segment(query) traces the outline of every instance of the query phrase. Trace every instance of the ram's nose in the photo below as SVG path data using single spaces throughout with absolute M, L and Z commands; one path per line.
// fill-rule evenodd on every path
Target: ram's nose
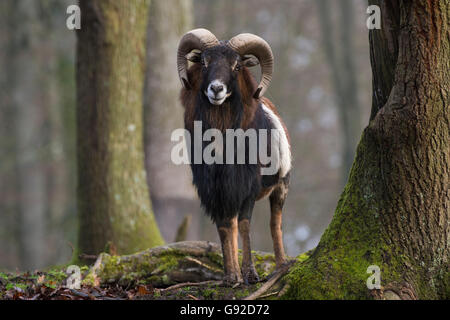
M 211 89 L 215 95 L 216 96 L 220 95 L 224 89 L 224 86 L 221 84 L 211 84 L 210 89 L 211 87 Z

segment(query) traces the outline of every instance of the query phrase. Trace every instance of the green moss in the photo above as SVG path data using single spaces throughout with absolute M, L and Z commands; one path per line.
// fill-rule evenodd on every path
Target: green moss
M 94 274 L 90 273 L 89 272 L 84 279 L 83 279 L 81 283 L 84 285 L 90 286 L 94 286 L 96 285 L 95 280 Z
M 172 251 L 173 252 L 168 252 L 163 254 L 159 257 L 159 261 L 160 265 L 157 269 L 159 274 L 160 273 L 165 273 L 170 271 L 179 265 L 178 264 L 179 258 L 184 256 L 183 254 L 182 256 L 177 253 Z M 156 273 L 156 270 L 152 271 Z
M 0 278 L 5 279 L 3 280 L 8 280 L 9 277 L 8 274 L 1 272 L 0 273 Z
M 102 263 L 100 269 L 95 271 L 97 276 L 102 282 L 112 283 L 110 282 L 117 282 L 124 284 L 134 283 L 138 281 L 143 284 L 152 284 L 154 285 L 171 284 L 172 281 L 170 277 L 172 271 L 176 271 L 182 263 L 188 263 L 188 255 L 175 249 L 169 249 L 156 255 L 152 255 L 148 252 L 143 252 L 136 255 L 128 256 L 112 256 L 102 253 Z M 92 284 L 94 280 L 93 271 L 85 277 L 84 283 L 88 284 Z M 211 269 L 220 271 L 222 266 L 216 267 L 213 262 Z M 208 256 L 215 260 L 218 256 L 208 252 Z
M 272 254 L 263 254 L 256 252 L 252 252 L 255 268 L 258 274 L 258 275 L 261 279 L 265 278 L 274 272 L 276 268 L 276 264 L 274 255 Z
M 303 262 L 307 259 L 308 259 L 311 253 L 312 252 L 309 252 L 301 254 L 300 255 L 296 257 L 297 262 Z
M 89 271 L 89 267 L 87 265 L 84 265 L 80 266 L 80 272 L 84 273 L 88 271 Z
M 209 252 L 208 251 L 207 256 L 211 261 L 219 266 L 223 267 L 223 260 L 222 255 L 216 252 Z
M 104 258 L 103 258 L 102 262 L 104 262 L 103 267 L 101 271 L 102 278 L 108 279 L 108 281 L 113 280 L 119 280 L 118 278 L 123 274 L 124 264 L 120 264 L 120 257 L 116 256 L 109 256 L 109 254 L 107 260 L 106 258 L 106 254 L 104 254 Z
M 217 295 L 216 290 L 209 288 L 204 290 L 200 293 L 207 299 L 214 299 L 214 296 Z
M 53 281 L 59 283 L 66 279 L 67 278 L 67 274 L 65 272 L 58 269 L 54 270 L 49 270 L 51 271 L 47 272 L 46 277 L 49 281 Z
M 6 290 L 10 290 L 16 288 L 20 288 L 22 290 L 26 290 L 28 286 L 26 284 L 22 283 L 7 283 L 6 288 Z
M 236 300 L 237 299 L 242 299 L 250 295 L 251 293 L 248 288 L 244 288 L 246 289 L 237 290 L 235 293 Z

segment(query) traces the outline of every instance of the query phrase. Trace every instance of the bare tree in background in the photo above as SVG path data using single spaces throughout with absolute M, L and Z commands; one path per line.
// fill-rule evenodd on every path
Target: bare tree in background
M 171 150 L 174 144 L 170 141 L 173 130 L 184 127 L 183 118 L 183 110 L 179 101 L 179 93 L 180 85 L 176 70 L 176 55 L 178 43 L 183 34 L 192 28 L 192 4 L 190 0 L 174 0 L 170 1 L 152 1 L 150 7 L 150 14 L 148 27 L 147 52 L 147 67 L 144 94 L 146 163 L 148 183 L 150 187 L 153 206 L 156 218 L 159 223 L 161 232 L 167 241 L 174 241 L 176 228 L 182 221 L 185 215 L 195 213 L 197 222 L 201 218 L 199 205 L 192 184 L 192 180 L 189 167 L 185 165 L 175 165 L 171 160 Z
M 70 145 L 62 108 L 63 102 L 70 112 L 71 105 L 62 93 L 60 66 L 66 40 L 62 40 L 56 46 L 53 39 L 60 38 L 70 39 L 61 27 L 49 38 L 48 31 L 55 27 L 56 23 L 65 21 L 54 17 L 63 17 L 64 2 L 52 0 L 45 2 L 20 0 L 1 2 L 0 19 L 3 34 L 0 43 L 1 53 L 0 58 L 3 67 L 0 96 L 2 112 L 1 118 L 4 141 L 2 147 L 2 159 L 0 168 L 2 196 L 1 203 L 3 234 L 9 235 L 0 245 L 0 252 L 10 252 L 6 258 L 0 256 L 0 260 L 5 260 L 4 265 L 30 269 L 46 265 L 52 261 L 64 262 L 59 258 L 69 256 L 70 250 L 63 240 L 66 239 L 61 224 L 67 217 L 72 186 L 69 182 L 69 170 L 71 161 L 67 161 L 68 149 Z M 66 79 L 65 85 L 73 83 L 72 79 Z
M 17 204 L 16 199 L 17 182 L 15 178 L 15 137 L 13 133 L 14 127 L 15 109 L 10 94 L 13 86 L 9 75 L 12 71 L 11 64 L 12 52 L 11 47 L 13 43 L 10 32 L 13 26 L 13 22 L 11 16 L 12 4 L 3 0 L 0 4 L 0 63 L 4 68 L 0 75 L 0 154 L 1 158 L 0 165 L 0 192 L 1 196 L 0 207 L 1 212 L 0 217 L 0 261 L 4 267 L 12 267 L 19 264 L 19 259 L 15 253 L 18 251 L 18 237 L 16 231 Z M 10 265 L 5 261 L 10 261 Z
M 159 230 L 153 215 L 144 166 L 143 133 L 143 106 L 142 99 L 145 65 L 145 43 L 150 0 L 81 0 L 80 5 L 83 16 L 82 29 L 78 31 L 77 56 L 77 123 L 78 163 L 78 207 L 80 220 L 79 231 L 79 252 L 87 254 L 97 254 L 105 249 L 106 244 L 111 243 L 117 248 L 117 252 L 122 254 L 134 252 L 163 243 Z
M 352 165 L 357 144 L 359 140 L 361 132 L 361 114 L 358 99 L 358 86 L 356 78 L 355 57 L 353 41 L 354 19 L 355 15 L 352 0 L 343 0 L 338 2 L 326 0 L 318 0 L 317 3 L 319 11 L 319 21 L 321 26 L 323 45 L 328 62 L 330 66 L 332 83 L 336 99 L 341 129 L 343 133 L 342 160 L 341 179 L 343 185 L 347 180 L 348 174 Z M 339 18 L 336 23 L 333 23 L 332 8 L 337 5 L 339 8 Z M 340 32 L 340 37 L 336 37 L 334 33 L 338 29 Z M 336 42 L 340 42 L 339 46 Z

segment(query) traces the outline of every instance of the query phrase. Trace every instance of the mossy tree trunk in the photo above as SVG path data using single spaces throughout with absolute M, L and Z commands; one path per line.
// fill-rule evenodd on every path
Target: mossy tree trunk
M 77 56 L 77 135 L 78 173 L 79 251 L 86 254 L 96 254 L 104 250 L 109 241 L 116 247 L 119 254 L 125 254 L 162 244 L 162 239 L 154 218 L 146 182 L 146 173 L 144 169 L 142 95 L 143 91 L 146 31 L 148 16 L 149 0 L 81 0 L 80 5 L 82 16 L 82 29 L 78 31 Z
M 450 4 L 447 0 L 425 1 L 371 1 L 381 7 L 382 29 L 370 31 L 371 59 L 373 74 L 373 101 L 371 121 L 362 136 L 347 184 L 339 201 L 333 220 L 323 235 L 319 244 L 306 261 L 297 264 L 288 276 L 289 289 L 284 297 L 300 299 L 379 298 L 423 299 L 450 298 L 449 260 L 450 256 L 450 191 L 449 181 L 450 159 L 450 113 L 449 104 L 450 64 Z M 381 290 L 369 290 L 366 285 L 369 265 L 378 265 L 381 271 Z

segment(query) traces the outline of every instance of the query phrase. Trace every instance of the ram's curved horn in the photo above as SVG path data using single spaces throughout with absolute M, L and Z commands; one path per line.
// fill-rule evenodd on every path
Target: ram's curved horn
M 253 34 L 248 33 L 244 33 L 236 36 L 229 40 L 228 45 L 230 47 L 242 56 L 250 54 L 254 55 L 259 60 L 261 67 L 262 76 L 261 81 L 258 86 L 258 88 L 254 94 L 254 98 L 258 98 L 263 95 L 269 86 L 272 78 L 273 70 L 273 63 L 274 59 L 272 51 L 268 43 L 263 39 Z
M 177 65 L 179 77 L 182 84 L 186 89 L 190 89 L 190 85 L 188 81 L 187 73 L 187 69 L 188 61 L 187 63 L 186 55 L 195 49 L 202 51 L 208 48 L 213 47 L 219 44 L 218 39 L 209 31 L 202 28 L 198 28 L 190 31 L 185 34 L 181 39 L 178 46 L 177 57 Z

